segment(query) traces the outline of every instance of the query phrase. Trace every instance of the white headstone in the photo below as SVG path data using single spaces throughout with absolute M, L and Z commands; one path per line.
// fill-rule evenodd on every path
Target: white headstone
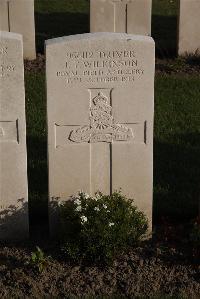
M 0 0 L 0 30 L 5 31 L 10 31 L 9 28 L 8 12 L 9 6 L 7 5 L 9 5 L 7 0 Z
M 145 35 L 151 35 L 151 14 L 152 0 L 90 0 L 90 32 L 117 32 L 134 34 Z
M 200 37 L 199 39 L 200 33 L 200 0 L 180 0 L 179 21 L 179 28 L 178 49 L 178 54 L 180 55 L 200 53 Z
M 92 194 L 99 190 L 107 194 L 122 188 L 123 193 L 134 199 L 137 206 L 148 216 L 151 227 L 152 209 L 153 154 L 153 124 L 154 102 L 154 42 L 150 37 L 113 33 L 94 33 L 65 37 L 47 41 L 46 48 L 46 55 L 48 122 L 49 187 L 50 207 L 50 228 L 52 233 L 55 228 L 56 216 L 56 201 L 67 199 L 79 190 Z
M 28 237 L 28 199 L 27 176 L 26 139 L 25 110 L 24 73 L 23 64 L 22 35 L 6 32 L 0 32 L 0 239 L 22 239 Z
M 0 0 L 0 30 L 13 32 L 23 34 L 24 52 L 24 59 L 36 59 L 35 38 L 35 32 L 34 9 L 34 0 Z

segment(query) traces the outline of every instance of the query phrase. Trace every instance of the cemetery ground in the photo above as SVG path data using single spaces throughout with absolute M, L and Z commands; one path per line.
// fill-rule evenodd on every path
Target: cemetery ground
M 183 58 L 176 58 L 176 25 L 177 1 L 159 0 L 153 0 L 153 17 L 152 34 L 156 42 L 155 114 L 154 145 L 154 178 L 153 239 L 149 241 L 144 241 L 140 246 L 117 258 L 113 265 L 104 267 L 93 265 L 72 264 L 64 258 L 55 243 L 48 241 L 48 214 L 47 207 L 48 193 L 47 160 L 46 104 L 45 85 L 45 63 L 43 45 L 44 40 L 54 37 L 87 32 L 89 31 L 88 14 L 89 1 L 84 0 L 52 1 L 36 0 L 36 34 L 38 57 L 36 61 L 25 63 L 26 97 L 28 166 L 30 228 L 31 240 L 23 244 L 3 244 L 0 248 L 0 297 L 19 298 L 41 298 L 45 297 L 68 298 L 75 296 L 93 296 L 103 298 L 111 295 L 115 298 L 127 297 L 134 298 L 169 298 L 200 298 L 200 251 L 191 240 L 192 221 L 197 220 L 200 189 L 200 116 L 199 112 L 200 102 L 200 59 L 198 55 L 190 56 Z M 43 267 L 41 272 L 38 268 L 38 264 L 30 265 L 31 252 L 35 251 L 36 244 L 44 251 L 44 257 L 40 256 L 39 261 Z

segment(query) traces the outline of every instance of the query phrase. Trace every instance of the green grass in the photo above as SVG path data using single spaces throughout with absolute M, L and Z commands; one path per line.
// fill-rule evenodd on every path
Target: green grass
M 47 170 L 47 144 L 46 121 L 46 109 L 45 86 L 45 76 L 43 73 L 35 74 L 25 73 L 26 93 L 26 106 L 27 128 L 27 140 L 28 162 L 28 169 L 29 191 L 29 203 L 30 219 L 31 223 L 37 221 L 39 221 L 43 219 L 47 220 L 47 205 L 48 193 Z
M 152 6 L 153 14 L 155 15 L 166 16 L 175 16 L 177 14 L 178 6 L 178 0 L 152 0 Z
M 156 42 L 156 54 L 163 58 L 168 57 L 175 56 L 177 51 L 177 26 L 178 22 L 177 18 L 178 12 L 178 0 L 153 0 L 152 4 L 152 36 Z
M 87 0 L 42 0 L 35 0 L 35 8 L 36 12 L 47 13 L 57 13 L 66 12 L 77 13 L 75 12 L 84 13 L 88 13 L 89 7 L 89 1 Z
M 200 187 L 200 119 L 199 115 L 200 99 L 200 77 L 179 75 L 169 75 L 163 76 L 157 75 L 155 89 L 155 121 L 154 154 L 154 221 L 163 216 L 167 216 L 177 219 L 185 220 L 194 217 L 198 211 L 198 203 Z M 47 202 L 48 194 L 47 171 L 46 110 L 45 81 L 45 73 L 32 74 L 26 72 L 26 101 L 27 123 L 28 164 L 30 211 L 31 223 L 40 223 L 40 220 L 47 220 Z M 85 0 L 35 0 L 36 14 L 36 34 L 38 51 L 42 53 L 44 39 L 65 35 L 89 32 L 89 1 Z M 156 39 L 157 49 L 157 54 L 163 58 L 173 56 L 176 51 L 176 28 L 178 0 L 153 0 L 153 35 Z M 179 60 L 175 59 L 173 68 L 179 68 Z
M 66 35 L 70 35 L 82 33 L 89 32 L 89 0 L 35 0 L 35 13 L 36 31 L 37 51 L 43 53 L 44 49 L 44 41 L 48 39 Z
M 200 119 L 199 115 L 200 99 L 200 80 L 198 77 L 186 76 L 169 76 L 157 77 L 155 88 L 155 117 L 154 160 L 154 208 L 155 216 L 167 215 L 177 219 L 194 217 L 198 210 L 198 206 L 200 186 L 200 160 L 199 156 L 200 152 Z

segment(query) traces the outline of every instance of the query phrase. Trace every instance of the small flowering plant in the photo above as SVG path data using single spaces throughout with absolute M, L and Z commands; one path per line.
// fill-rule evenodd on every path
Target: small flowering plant
M 147 231 L 148 225 L 145 215 L 136 208 L 133 203 L 133 200 L 128 199 L 119 192 L 115 192 L 110 196 L 97 192 L 93 197 L 83 192 L 79 192 L 77 196 L 73 197 L 71 201 L 64 202 L 61 206 L 61 233 L 64 251 L 68 257 L 75 259 L 82 259 L 94 262 L 107 262 L 112 260 L 119 252 L 127 249 L 131 246 L 135 245 L 143 238 Z

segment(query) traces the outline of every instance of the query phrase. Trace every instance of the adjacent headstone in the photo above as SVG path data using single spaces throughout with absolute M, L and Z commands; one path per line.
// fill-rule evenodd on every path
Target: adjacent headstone
M 23 68 L 23 53 L 22 49 L 23 45 L 21 35 L 7 32 L 0 32 L 0 239 L 8 240 L 11 239 L 22 239 L 28 237 L 28 201 L 27 178 L 26 138 L 25 113 L 24 71 Z
M 152 0 L 90 0 L 90 32 L 115 32 L 135 34 L 144 35 L 151 35 L 151 14 Z
M 199 39 L 200 31 L 200 0 L 180 0 L 179 21 L 179 27 L 178 50 L 178 54 L 180 55 L 200 53 L 200 37 Z
M 36 59 L 35 38 L 35 32 L 34 9 L 34 0 L 0 0 L 0 30 L 13 32 L 23 34 L 24 50 L 24 59 Z
M 154 43 L 151 37 L 113 33 L 93 33 L 59 38 L 47 41 L 46 46 L 46 53 L 48 132 L 50 223 L 50 230 L 53 235 L 58 223 L 57 206 L 59 202 L 68 198 L 79 190 L 92 194 L 99 190 L 107 194 L 120 189 L 128 196 L 135 199 L 135 203 L 148 216 L 151 227 L 152 211 L 153 152 L 153 124 L 154 102 Z
M 7 0 L 0 0 L 0 30 L 5 31 L 10 31 L 9 28 L 9 14 L 8 16 L 9 5 Z

